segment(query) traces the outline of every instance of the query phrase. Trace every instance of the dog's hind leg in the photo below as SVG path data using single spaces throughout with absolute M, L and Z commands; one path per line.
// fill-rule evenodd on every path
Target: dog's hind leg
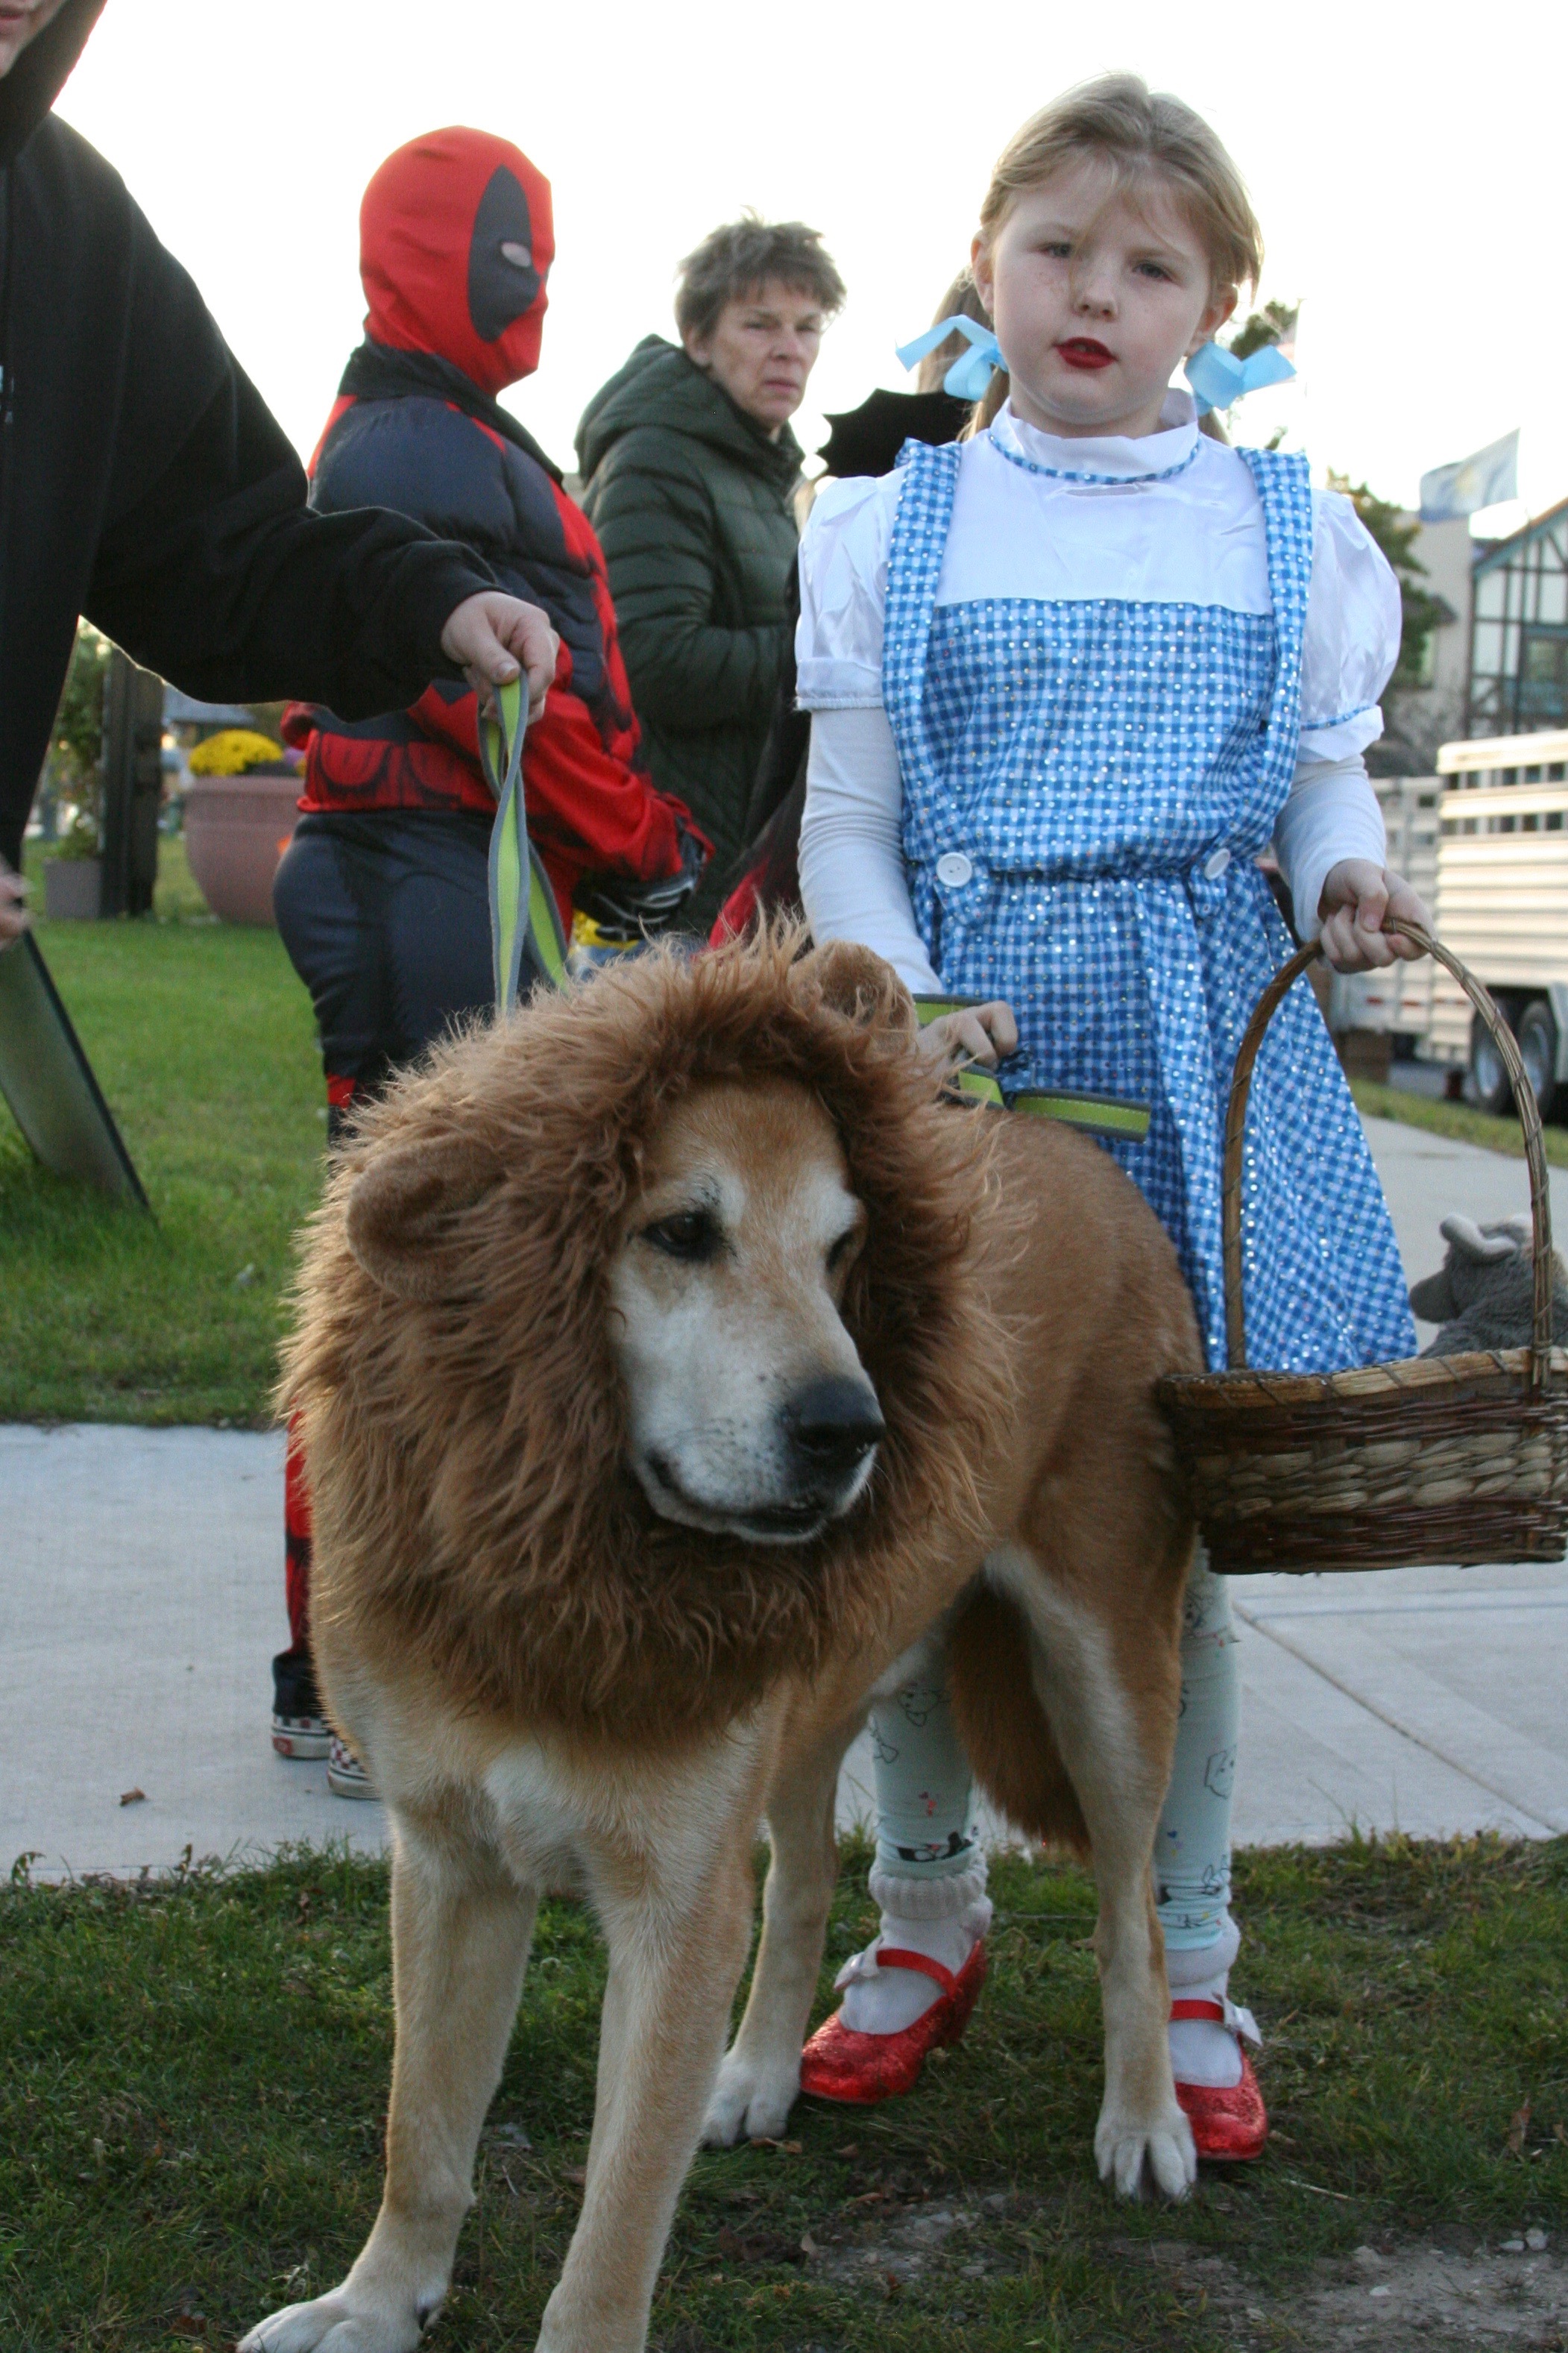
M 741 2139 L 781 2135 L 799 2090 L 802 2044 L 817 1980 L 828 1912 L 837 1874 L 835 1805 L 841 1759 L 860 1725 L 854 1718 L 826 1734 L 770 1794 L 766 1817 L 772 1851 L 763 1893 L 763 1927 L 746 2010 L 734 2043 L 724 2058 L 705 2123 L 703 2138 L 710 2146 L 731 2146 Z
M 1169 1629 L 1167 1662 L 1152 1615 L 1146 1630 L 1144 1688 L 1134 1697 L 1118 1663 L 1111 1632 L 1100 1618 L 1044 1573 L 1030 1550 L 1011 1544 L 990 1556 L 986 1574 L 1022 1610 L 1031 1631 L 1031 1664 L 1036 1690 L 1088 1828 L 1100 1905 L 1094 1940 L 1101 1983 L 1105 2039 L 1106 2091 L 1094 2140 L 1098 2168 L 1123 2195 L 1137 2195 L 1146 2172 L 1167 2196 L 1183 2197 L 1197 2176 L 1191 2127 L 1176 2102 L 1167 2037 L 1169 2006 L 1163 1939 L 1153 1904 L 1151 1858 L 1168 1778 L 1180 1689 L 1174 1623 Z
M 720 1823 L 710 1805 L 694 1813 L 690 1849 L 702 1848 L 700 1869 L 659 1852 L 599 1862 L 590 1873 L 609 1949 L 599 2094 L 582 2216 L 541 2327 L 538 2353 L 641 2353 L 656 2278 L 679 2189 L 698 2141 L 749 1938 L 752 1895 L 749 1852 L 756 1798 Z
M 396 2032 L 383 2204 L 369 2239 L 342 2284 L 327 2295 L 276 2313 L 245 2337 L 241 2353 L 310 2353 L 327 2339 L 335 2353 L 410 2353 L 444 2301 L 460 2225 L 472 2199 L 471 2174 L 479 2132 L 501 2071 L 521 1987 L 538 1900 L 507 1875 L 497 1859 L 479 1847 L 395 1827 L 392 1907 Z

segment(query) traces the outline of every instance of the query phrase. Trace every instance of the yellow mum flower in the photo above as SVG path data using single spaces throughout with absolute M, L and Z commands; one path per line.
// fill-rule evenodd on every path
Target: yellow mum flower
M 234 776 L 258 766 L 282 760 L 283 745 L 254 730 L 226 729 L 205 740 L 193 750 L 188 765 L 194 775 L 207 776 Z

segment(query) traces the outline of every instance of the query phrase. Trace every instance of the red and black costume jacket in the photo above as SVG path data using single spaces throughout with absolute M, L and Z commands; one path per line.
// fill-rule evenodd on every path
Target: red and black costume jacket
M 338 402 L 312 463 L 310 504 L 324 513 L 384 506 L 411 516 L 483 556 L 504 588 L 543 607 L 563 642 L 556 680 L 524 744 L 524 794 L 528 824 L 569 923 L 573 892 L 584 873 L 610 871 L 651 881 L 680 870 L 680 829 L 692 830 L 682 805 L 656 792 L 642 760 L 603 558 L 593 527 L 561 486 L 560 475 L 519 424 L 440 358 L 364 343 L 350 361 Z M 318 706 L 292 705 L 283 723 L 287 739 L 307 752 L 303 810 L 492 809 L 479 762 L 476 697 L 461 684 L 436 681 L 412 708 L 351 724 Z
M 665 880 L 707 849 L 680 802 L 657 792 L 644 765 L 603 557 L 594 529 L 563 487 L 560 471 L 479 380 L 499 388 L 536 364 L 552 244 L 548 184 L 507 143 L 470 131 L 445 131 L 400 150 L 371 182 L 362 212 L 362 272 L 370 301 L 367 340 L 352 356 L 310 469 L 310 505 L 324 514 L 379 506 L 413 517 L 483 556 L 503 588 L 544 608 L 563 643 L 556 680 L 525 741 L 523 776 L 527 822 L 568 922 L 576 884 L 590 872 Z M 494 807 L 479 764 L 476 697 L 461 684 L 437 682 L 410 709 L 348 723 L 317 704 L 290 706 L 283 733 L 306 754 L 304 811 L 489 810 Z

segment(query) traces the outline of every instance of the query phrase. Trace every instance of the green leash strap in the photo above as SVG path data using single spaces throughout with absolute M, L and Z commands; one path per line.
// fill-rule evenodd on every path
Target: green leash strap
M 999 1083 L 993 1074 L 976 1066 L 965 1066 L 957 1070 L 949 1081 L 950 1089 L 967 1100 L 992 1109 L 1005 1110 L 1006 1101 Z
M 1024 1090 L 1011 1096 L 1011 1108 L 1015 1113 L 1058 1121 L 1090 1133 L 1141 1143 L 1147 1138 L 1151 1119 L 1150 1105 L 1139 1101 L 1066 1089 L 1044 1091 Z
M 1136 1142 L 1146 1139 L 1152 1117 L 1149 1105 L 1140 1101 L 1070 1089 L 1023 1090 L 1007 1096 L 994 1075 L 973 1065 L 958 1070 L 950 1082 L 952 1091 L 962 1099 L 988 1107 L 1058 1121 L 1089 1133 Z M 919 1024 L 923 1029 L 942 1017 L 994 1000 L 965 996 L 917 996 L 914 1000 Z
M 976 997 L 956 996 L 932 996 L 916 995 L 913 1000 L 920 1028 L 924 1029 L 936 1020 L 952 1013 L 972 1008 L 995 1000 Z
M 498 1011 L 510 1012 L 517 1002 L 525 944 L 537 973 L 556 988 L 564 987 L 567 976 L 566 947 L 553 891 L 528 837 L 521 775 L 522 751 L 527 721 L 524 681 L 494 690 L 495 714 L 479 716 L 479 742 L 485 779 L 498 803 L 489 852 L 489 884 L 495 994 Z

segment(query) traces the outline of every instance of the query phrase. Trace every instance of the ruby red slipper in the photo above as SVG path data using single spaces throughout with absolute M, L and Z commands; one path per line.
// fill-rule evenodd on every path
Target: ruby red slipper
M 802 2056 L 801 2089 L 805 2094 L 841 2103 L 870 2105 L 907 2093 L 916 2083 L 930 2050 L 957 2042 L 964 2030 L 986 1977 L 986 1948 L 982 1937 L 956 1974 L 926 1954 L 879 1944 L 875 1952 L 876 1968 L 908 1968 L 931 1978 L 942 1989 L 940 1996 L 913 2023 L 897 2032 L 882 2034 L 859 2032 L 844 2026 L 841 2011 L 834 2014 L 807 2042 Z
M 1192 2126 L 1196 2155 L 1204 2161 L 1222 2163 L 1251 2162 L 1261 2157 L 1268 2132 L 1267 2113 L 1256 2075 L 1240 2037 L 1260 2041 L 1251 2013 L 1223 1999 L 1177 1999 L 1171 2003 L 1171 2021 L 1203 2021 L 1225 2026 L 1237 2035 L 1241 2071 L 1238 2082 L 1226 2087 L 1175 2081 L 1176 2098 Z

